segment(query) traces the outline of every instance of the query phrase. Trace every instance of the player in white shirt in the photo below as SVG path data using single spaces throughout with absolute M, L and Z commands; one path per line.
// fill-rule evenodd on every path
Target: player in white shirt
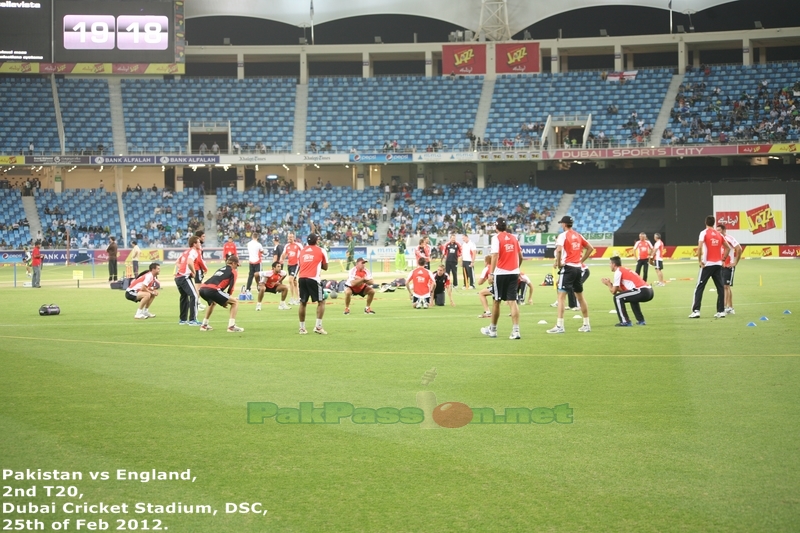
M 654 267 L 657 273 L 658 281 L 655 285 L 661 287 L 665 286 L 663 275 L 663 257 L 666 250 L 665 245 L 659 233 L 654 233 L 655 242 L 651 254 L 650 262 Z
M 259 240 L 259 235 L 254 232 L 251 239 L 247 244 L 249 263 L 249 268 L 248 279 L 246 285 L 246 290 L 249 292 L 251 288 L 253 280 L 257 273 L 261 271 L 262 256 L 264 252 L 263 247 Z
M 477 252 L 475 243 L 471 241 L 468 235 L 464 234 L 462 237 L 461 256 L 464 279 L 464 289 L 470 288 L 474 290 L 475 289 L 474 276 L 474 269 L 473 267 Z

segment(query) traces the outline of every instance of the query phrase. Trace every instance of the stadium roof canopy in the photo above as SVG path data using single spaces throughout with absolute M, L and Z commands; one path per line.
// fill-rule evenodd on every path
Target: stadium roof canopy
M 368 15 L 410 15 L 426 17 L 451 23 L 473 31 L 479 29 L 482 7 L 482 0 L 318 0 L 314 2 L 301 0 L 191 0 L 186 3 L 186 18 L 225 16 L 252 17 L 281 22 L 295 26 L 308 25 L 311 20 L 311 5 L 313 4 L 313 20 L 315 24 Z M 538 22 L 558 14 L 590 7 L 607 6 L 640 6 L 668 10 L 670 5 L 676 13 L 696 13 L 711 7 L 732 2 L 729 0 L 521 0 L 507 0 L 509 28 L 512 35 Z

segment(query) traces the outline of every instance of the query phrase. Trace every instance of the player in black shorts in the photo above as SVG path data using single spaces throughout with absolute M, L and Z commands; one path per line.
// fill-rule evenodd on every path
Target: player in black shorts
M 213 329 L 209 324 L 209 319 L 216 305 L 230 308 L 228 332 L 241 332 L 245 330 L 234 323 L 238 309 L 238 300 L 232 296 L 236 284 L 239 261 L 238 256 L 230 256 L 226 262 L 226 266 L 218 270 L 204 283 L 200 286 L 199 296 L 208 303 L 200 330 L 209 331 Z

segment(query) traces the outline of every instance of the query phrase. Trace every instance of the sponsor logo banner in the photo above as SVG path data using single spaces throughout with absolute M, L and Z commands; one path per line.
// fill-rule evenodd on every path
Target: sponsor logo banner
M 459 75 L 481 75 L 486 74 L 486 45 L 477 43 L 466 43 L 454 45 L 447 44 L 442 46 L 442 74 L 446 76 L 452 73 Z
M 540 58 L 539 47 L 539 43 L 498 43 L 496 46 L 496 73 L 522 73 L 539 72 Z
M 779 253 L 780 257 L 789 257 L 800 258 L 800 246 L 792 245 L 784 245 L 779 247 Z
M 396 246 L 389 246 L 385 247 L 370 247 L 369 256 L 370 260 L 377 259 L 395 259 L 399 248 Z
M 718 221 L 726 226 L 729 235 L 735 238 L 740 244 L 782 244 L 786 242 L 786 230 L 784 222 L 786 208 L 785 201 L 785 195 L 714 195 L 713 200 L 714 212 Z
M 19 263 L 23 262 L 24 258 L 23 252 L 11 251 L 5 251 L 0 253 L 0 263 Z
M 324 164 L 327 163 L 346 163 L 351 160 L 349 154 L 327 154 L 323 155 L 319 154 L 305 154 L 303 155 L 286 155 L 284 158 L 286 164 L 320 163 Z
M 686 157 L 737 155 L 737 146 L 714 146 L 692 147 L 682 146 L 678 147 L 640 148 L 641 147 L 622 148 L 596 149 L 589 148 L 581 149 L 548 150 L 541 153 L 542 159 L 558 160 L 563 159 L 614 159 Z
M 547 247 L 543 245 L 521 245 L 523 256 L 525 258 L 540 258 L 545 256 L 545 252 Z
M 755 258 L 776 257 L 780 257 L 780 253 L 779 246 L 748 245 L 743 248 L 742 258 Z
M 219 156 L 209 156 L 205 155 L 191 156 L 162 156 L 156 157 L 156 163 L 161 165 L 178 164 L 219 164 L 221 157 Z
M 384 154 L 373 154 L 368 153 L 364 154 L 349 154 L 349 162 L 365 164 L 368 163 L 408 163 L 413 162 L 413 154 L 394 154 L 390 153 Z
M 329 260 L 345 260 L 346 258 L 347 246 L 333 246 L 328 252 Z M 366 246 L 356 246 L 354 249 L 354 259 L 361 257 L 367 257 L 367 251 L 368 251 Z
M 76 156 L 62 155 L 60 156 L 25 156 L 25 164 L 30 164 L 34 165 L 38 164 L 42 165 L 46 164 L 51 165 L 88 164 L 90 160 L 89 156 Z
M 243 154 L 241 155 L 225 155 L 219 156 L 219 163 L 222 164 L 238 165 L 257 164 L 273 164 L 278 165 L 286 163 L 286 157 L 282 155 L 275 155 Z M 345 163 L 347 160 L 345 157 Z
M 0 156 L 0 165 L 10 165 L 25 164 L 25 156 Z
M 93 156 L 91 159 L 91 164 L 96 165 L 136 165 L 155 164 L 155 156 Z
M 27 62 L 0 62 L 0 73 L 47 74 L 99 74 L 103 75 L 120 74 L 126 75 L 135 74 L 185 74 L 185 65 L 181 63 L 164 64 L 150 63 L 49 63 Z
M 678 246 L 674 248 L 672 254 L 671 259 L 692 259 L 697 257 L 697 246 Z
M 601 246 L 599 247 L 595 247 L 590 256 L 590 258 L 596 259 L 601 258 L 603 258 L 608 248 L 608 247 Z
M 773 145 L 767 144 L 763 144 L 740 146 L 738 148 L 738 154 L 759 155 L 774 153 L 796 153 L 800 147 L 800 144 L 796 143 L 782 143 Z

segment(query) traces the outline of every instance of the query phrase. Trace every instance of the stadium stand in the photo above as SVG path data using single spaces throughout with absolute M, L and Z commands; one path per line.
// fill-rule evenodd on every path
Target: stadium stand
M 71 235 L 73 247 L 90 248 L 105 248 L 111 235 L 120 237 L 121 229 L 116 194 L 95 189 L 69 189 L 59 194 L 49 190 L 34 190 L 36 206 L 41 222 L 46 247 L 63 246 L 65 243 L 65 229 L 68 224 L 71 228 Z
M 113 138 L 108 86 L 106 80 L 88 79 L 56 79 L 57 85 L 65 136 L 65 149 L 67 153 L 94 152 L 113 153 Z
M 30 233 L 24 209 L 20 190 L 14 189 L 2 189 L 0 192 L 0 248 L 7 248 L 18 249 L 30 243 Z
M 646 193 L 646 189 L 596 189 L 592 190 L 580 189 L 576 193 L 570 208 L 570 214 L 575 218 L 575 228 L 582 232 L 615 232 L 620 228 L 625 220 L 639 203 Z
M 297 80 L 292 78 L 206 79 L 163 80 L 129 79 L 122 80 L 123 105 L 127 140 L 131 153 L 145 151 L 186 152 L 188 121 L 230 121 L 232 142 L 238 142 L 244 149 L 251 150 L 260 142 L 273 151 L 290 149 L 292 143 L 296 86 Z
M 310 79 L 306 139 L 310 152 L 312 143 L 324 147 L 329 141 L 333 152 L 346 152 L 355 147 L 359 152 L 389 150 L 385 143 L 397 140 L 399 151 L 410 151 L 413 146 L 418 151 L 423 151 L 436 140 L 447 148 L 464 146 L 466 132 L 473 127 L 482 88 L 483 76 L 452 80 L 447 77 L 395 76 L 367 78 L 345 77 L 316 77 Z
M 49 78 L 39 77 L 0 77 L 0 153 L 9 154 L 28 153 L 29 143 L 34 142 L 35 153 L 60 153 L 61 150 L 52 91 Z
M 686 73 L 671 113 L 670 126 L 661 139 L 661 144 L 690 144 L 740 142 L 772 142 L 797 141 L 800 137 L 800 112 L 797 108 L 798 99 L 796 94 L 800 94 L 800 63 L 775 63 L 766 65 L 744 66 L 711 66 Z
M 217 223 L 220 243 L 229 235 L 233 235 L 237 243 L 245 244 L 249 237 L 249 233 L 254 230 L 262 234 L 278 234 L 285 243 L 285 233 L 291 231 L 303 237 L 312 231 L 309 222 L 314 222 L 316 231 L 320 232 L 325 241 L 345 242 L 349 229 L 357 243 L 372 243 L 382 194 L 378 187 L 358 191 L 347 187 L 334 187 L 330 189 L 285 192 L 277 195 L 267 195 L 258 189 L 242 192 L 227 188 L 217 188 Z
M 670 69 L 646 69 L 638 71 L 636 78 L 622 83 L 603 80 L 600 71 L 582 71 L 552 74 L 546 73 L 534 75 L 502 76 L 497 79 L 484 140 L 500 146 L 503 139 L 513 140 L 517 146 L 528 144 L 524 142 L 526 132 L 532 145 L 538 147 L 540 131 L 523 131 L 522 124 L 539 124 L 543 126 L 549 116 L 583 116 L 592 115 L 591 133 L 595 138 L 604 137 L 612 144 L 621 144 L 645 141 L 636 138 L 643 127 L 653 127 L 660 110 L 672 77 Z M 608 112 L 610 105 L 616 107 L 617 113 Z M 637 115 L 632 122 L 631 115 L 634 111 Z
M 393 215 L 394 231 L 404 235 L 401 223 L 412 233 L 445 235 L 450 232 L 478 232 L 484 224 L 493 223 L 495 218 L 501 215 L 507 217 L 512 230 L 518 232 L 547 232 L 554 211 L 564 191 L 546 191 L 525 184 L 516 186 L 503 185 L 480 189 L 461 187 L 436 187 L 424 190 L 417 189 L 401 194 L 395 204 L 396 211 Z M 514 205 L 507 205 L 510 198 L 514 199 Z
M 123 192 L 123 203 L 127 228 L 129 233 L 133 231 L 140 247 L 158 248 L 172 246 L 184 246 L 188 237 L 187 232 L 194 231 L 203 225 L 203 197 L 199 189 L 186 189 L 182 192 L 159 190 L 155 192 L 150 189 L 138 191 Z

